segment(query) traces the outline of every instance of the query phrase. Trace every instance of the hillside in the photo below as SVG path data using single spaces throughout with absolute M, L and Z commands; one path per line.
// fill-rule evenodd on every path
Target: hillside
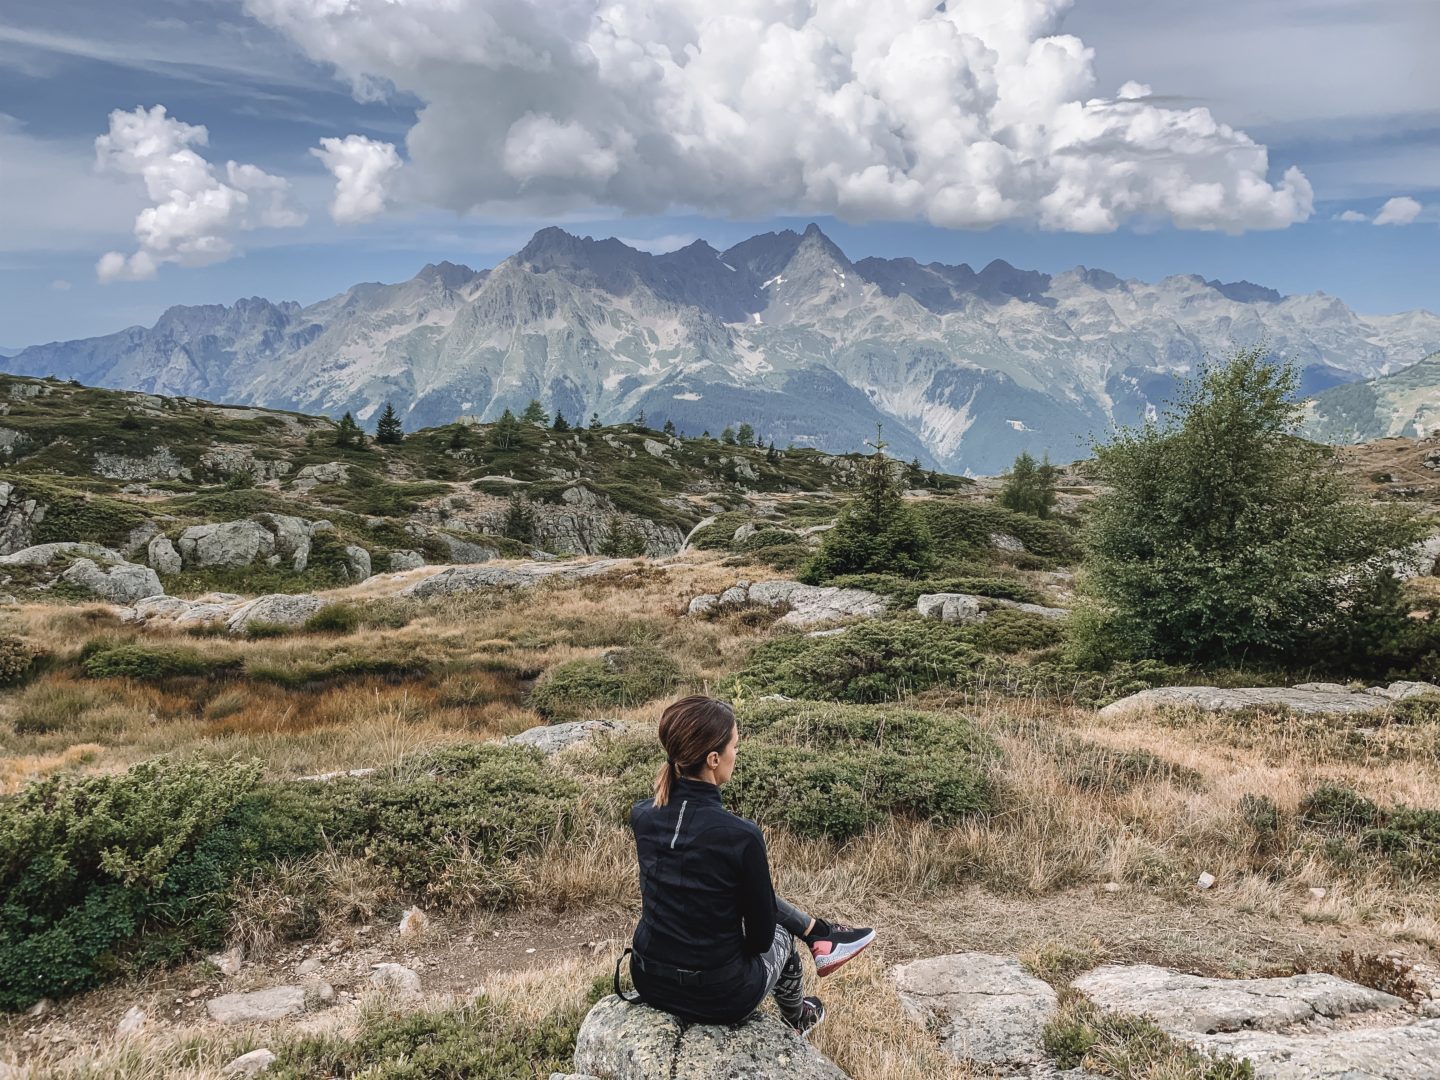
M 1307 402 L 1303 433 L 1318 441 L 1341 444 L 1400 436 L 1424 438 L 1440 430 L 1440 352 L 1435 352 L 1419 362 L 1395 372 L 1323 391 Z
M 253 297 L 230 306 L 172 307 L 150 328 L 132 327 L 101 338 L 34 346 L 2 362 L 13 373 L 78 379 L 88 384 L 339 416 L 348 410 L 367 423 L 391 400 L 411 427 L 444 425 L 465 414 L 488 421 L 537 397 L 572 419 L 597 413 L 609 424 L 643 415 L 693 436 L 748 421 L 778 443 L 853 452 L 880 421 L 897 455 L 954 472 L 997 474 L 1023 449 L 1067 462 L 1083 455 L 1088 438 L 1114 422 L 1133 423 L 1172 392 L 1176 374 L 1261 339 L 1302 370 L 1304 393 L 1394 371 L 1440 348 L 1440 317 L 1424 312 L 1365 317 L 1325 294 L 1286 297 L 1262 286 L 1177 275 L 1152 284 L 1082 267 L 1057 275 L 1021 270 L 997 260 L 981 269 L 901 258 L 852 260 L 814 225 L 803 232 L 763 233 L 721 252 L 700 241 L 661 256 L 548 228 L 490 271 L 441 262 L 398 284 L 366 283 L 307 307 Z

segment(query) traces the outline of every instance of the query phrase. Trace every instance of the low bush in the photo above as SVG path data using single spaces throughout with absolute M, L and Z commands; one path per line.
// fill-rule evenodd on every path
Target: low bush
M 1061 775 L 1069 783 L 1082 790 L 1107 794 L 1123 794 L 1144 783 L 1159 781 L 1168 781 L 1193 790 L 1200 786 L 1201 776 L 1195 770 L 1167 761 L 1148 751 L 1136 749 L 1122 750 L 1070 736 L 1057 739 L 1054 750 Z
M 0 686 L 8 686 L 20 681 L 28 674 L 39 652 L 23 639 L 15 636 L 3 635 L 0 639 Z
M 163 959 L 196 943 L 213 941 L 223 929 L 223 895 L 246 852 L 232 825 L 259 778 L 260 764 L 180 762 L 162 759 L 133 767 L 123 775 L 86 778 L 56 777 L 31 785 L 20 794 L 0 801 L 0 1009 L 20 1009 L 40 998 L 64 996 L 92 986 L 123 969 L 130 960 Z
M 1440 810 L 1409 807 L 1400 804 L 1386 808 L 1341 785 L 1327 784 L 1311 792 L 1300 806 L 1300 821 L 1306 826 L 1353 838 L 1362 850 L 1386 856 L 1401 874 L 1426 879 L 1440 877 Z
M 1077 561 L 1081 553 L 1075 529 L 1057 520 L 1042 520 L 992 504 L 969 501 L 932 499 L 917 501 L 915 511 L 933 538 L 935 558 L 942 564 L 1004 561 L 1002 555 L 995 550 L 991 537 L 995 534 L 1008 534 L 1020 540 L 1033 560 L 1025 560 L 1045 567 Z
M 649 644 L 612 649 L 599 658 L 571 661 L 547 671 L 538 682 L 531 695 L 530 706 L 549 720 L 566 719 L 598 709 L 630 707 L 653 700 L 671 691 L 679 680 L 680 672 L 674 660 L 661 649 Z
M 85 675 L 91 678 L 116 678 L 157 679 L 177 677 L 217 677 L 237 672 L 242 664 L 238 659 L 224 656 L 208 656 L 191 647 L 154 644 L 127 643 L 108 645 L 92 641 L 81 652 L 81 665 Z
M 932 620 L 898 619 L 858 624 L 837 635 L 815 638 L 803 636 L 777 638 L 760 644 L 750 653 L 744 670 L 724 683 L 722 692 L 732 694 L 741 687 L 748 694 L 780 694 L 794 698 L 827 699 L 860 703 L 886 701 L 936 686 L 957 683 L 973 671 L 980 658 L 963 629 Z
M 473 1001 L 446 1010 L 401 1011 L 374 1004 L 362 1012 L 358 1031 L 349 1040 L 326 1034 L 309 1034 L 277 1047 L 277 1061 L 266 1073 L 278 1080 L 304 1080 L 316 1076 L 360 1077 L 370 1080 L 437 1080 L 462 1077 L 468 1080 L 512 1080 L 519 1077 L 539 1077 L 567 1071 L 572 1063 L 575 1039 L 585 1011 L 581 1006 L 563 1008 L 536 1022 L 525 1020 L 483 995 Z
M 1008 608 L 997 608 L 987 612 L 985 619 L 969 628 L 969 638 L 977 647 L 985 651 L 1006 654 L 1037 651 L 1054 647 L 1063 641 L 1064 631 L 1061 622 L 1034 613 Z
M 950 823 L 995 809 L 998 799 L 989 771 L 999 749 L 962 716 L 922 712 L 897 707 L 783 702 L 741 707 L 737 717 L 741 732 L 740 764 L 722 796 L 733 811 L 767 826 L 782 827 L 800 836 L 844 841 L 895 816 Z M 653 736 L 613 739 L 582 758 L 582 768 L 607 784 L 616 812 L 626 814 L 635 800 L 647 797 L 664 754 Z
M 1063 1004 L 1059 1013 L 1046 1025 L 1042 1037 L 1045 1050 L 1062 1070 L 1083 1068 L 1088 1072 L 1130 1080 L 1162 1076 L 1169 1080 L 1254 1080 L 1254 1068 L 1249 1061 L 1222 1056 L 1210 1057 L 1167 1034 L 1149 1019 L 1103 1010 L 1078 995 Z
M 244 625 L 244 632 L 246 637 L 253 640 L 262 640 L 280 638 L 289 636 L 295 632 L 295 628 L 289 624 L 259 620 L 251 620 Z
M 354 632 L 359 626 L 362 620 L 361 613 L 351 606 L 344 604 L 329 604 L 317 611 L 304 622 L 303 629 L 308 633 L 324 633 L 342 635 Z

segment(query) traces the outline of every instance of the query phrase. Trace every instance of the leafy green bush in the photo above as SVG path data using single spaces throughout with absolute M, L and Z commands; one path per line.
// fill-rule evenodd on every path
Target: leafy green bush
M 0 686 L 8 686 L 20 681 L 29 672 L 38 653 L 34 647 L 23 639 L 15 636 L 3 635 L 0 639 Z
M 567 718 L 597 709 L 635 706 L 653 700 L 671 691 L 679 679 L 679 669 L 669 655 L 655 646 L 642 645 L 612 649 L 599 658 L 573 661 L 555 667 L 543 675 L 532 692 L 530 705 L 548 720 Z
M 90 642 L 82 652 L 82 668 L 86 676 L 93 678 L 120 678 L 153 679 L 188 676 L 193 677 L 216 677 L 237 672 L 241 662 L 235 658 L 204 655 L 192 647 L 130 643 L 105 646 Z
M 1080 548 L 1075 530 L 1060 521 L 1039 519 L 992 504 L 961 500 L 929 499 L 915 503 L 915 511 L 933 538 L 936 560 L 943 565 L 948 564 L 963 572 L 977 562 L 993 563 L 1001 560 L 991 541 L 992 534 L 1002 533 L 1014 536 L 1024 544 L 1026 552 L 1038 559 L 1041 565 L 1054 565 L 1072 562 L 1080 557 Z
M 228 824 L 258 781 L 260 764 L 180 762 L 162 759 L 133 767 L 123 775 L 86 778 L 52 777 L 0 802 L 0 1009 L 19 1009 L 44 996 L 59 997 L 93 986 L 122 967 L 143 931 L 154 936 L 148 952 L 152 956 L 214 938 L 222 927 L 220 900 L 244 854 Z
M 303 629 L 309 633 L 349 634 L 355 631 L 362 621 L 361 613 L 348 604 L 333 603 L 321 608 L 308 618 L 303 625 Z
M 955 682 L 971 671 L 980 659 L 963 629 L 932 620 L 898 619 L 858 624 L 837 635 L 814 638 L 802 636 L 777 638 L 763 643 L 752 650 L 744 670 L 725 682 L 727 694 L 740 687 L 748 694 L 782 694 L 792 698 L 830 699 L 862 703 L 894 700 L 901 695 Z
M 977 647 L 986 651 L 1009 654 L 1042 650 L 1059 644 L 1065 638 L 1062 623 L 1037 614 L 1008 608 L 996 608 L 987 612 L 985 619 L 969 628 L 970 638 Z

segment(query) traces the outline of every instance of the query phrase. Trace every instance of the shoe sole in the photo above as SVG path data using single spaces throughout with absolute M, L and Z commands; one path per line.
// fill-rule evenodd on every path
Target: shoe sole
M 823 978 L 838 970 L 865 950 L 875 939 L 876 935 L 873 930 L 868 936 L 850 946 L 850 951 L 839 959 L 831 961 L 822 967 L 818 960 L 816 964 L 817 975 Z
M 813 1032 L 824 1022 L 828 1014 L 822 1004 L 819 1018 L 811 1026 L 803 1030 L 797 1032 L 802 1039 L 808 1040 Z

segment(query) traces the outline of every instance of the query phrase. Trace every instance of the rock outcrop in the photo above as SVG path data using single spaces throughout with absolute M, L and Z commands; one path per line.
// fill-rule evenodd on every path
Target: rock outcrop
M 163 595 L 164 589 L 155 571 L 149 567 L 123 562 L 104 567 L 87 558 L 81 558 L 72 563 L 60 576 L 60 580 L 84 590 L 101 599 L 114 604 L 129 605 L 147 597 Z
M 736 1080 L 842 1080 L 847 1075 L 774 1016 L 760 1013 L 735 1026 L 690 1025 L 668 1014 L 640 1005 L 631 1005 L 612 995 L 596 1003 L 583 1022 L 577 1040 L 574 1063 L 577 1074 L 604 1080 Z
M 47 507 L 33 498 L 24 498 L 14 484 L 0 481 L 0 556 L 11 554 L 32 545 L 35 527 L 44 519 Z
M 1015 958 L 971 952 L 921 959 L 894 969 L 893 976 L 902 1004 L 913 1020 L 939 1037 L 941 1047 L 955 1059 L 987 1067 L 1008 1069 L 1037 1064 L 1046 1058 L 1041 1038 L 1044 1027 L 1058 1010 L 1057 994 L 1049 984 L 1027 973 Z
M 161 535 L 152 538 L 147 546 L 146 555 L 148 565 L 158 573 L 169 575 L 179 573 L 183 567 L 183 562 L 179 553 L 169 538 Z
M 1206 712 L 1228 712 L 1251 708 L 1283 708 L 1302 714 L 1348 715 L 1382 710 L 1391 702 L 1419 696 L 1440 695 L 1440 686 L 1418 682 L 1395 682 L 1386 687 L 1373 687 L 1357 690 L 1336 683 L 1307 683 L 1288 688 L 1220 688 L 1208 686 L 1162 687 L 1141 691 L 1116 701 L 1100 710 L 1100 715 L 1106 717 L 1137 715 L 1163 708 L 1189 707 Z
M 191 472 L 173 453 L 168 447 L 161 446 L 145 457 L 132 457 L 102 452 L 95 453 L 92 468 L 97 475 L 112 479 L 132 481 L 147 481 L 165 479 L 191 479 Z
M 275 550 L 275 535 L 256 521 L 241 520 L 193 526 L 181 532 L 177 547 L 186 567 L 238 567 L 251 565 L 258 559 L 268 558 Z
M 325 606 L 325 602 L 312 594 L 269 594 L 246 602 L 235 608 L 226 621 L 227 629 L 233 633 L 243 632 L 253 624 L 275 625 L 294 628 L 302 625 Z
M 590 741 L 599 735 L 622 731 L 625 726 L 615 721 L 602 719 L 580 721 L 538 726 L 508 737 L 504 741 L 509 744 L 533 747 L 547 754 L 552 754 Z
M 840 620 L 873 618 L 884 614 L 888 606 L 885 598 L 867 590 L 808 585 L 793 581 L 776 580 L 752 583 L 741 582 L 719 594 L 705 594 L 692 598 L 686 611 L 691 615 L 708 616 L 747 606 L 761 606 L 784 612 L 777 624 L 799 627 Z
M 294 490 L 306 492 L 319 485 L 340 484 L 348 482 L 350 473 L 350 465 L 342 462 L 331 462 L 322 464 L 305 466 L 296 473 L 290 485 Z
M 922 594 L 917 600 L 915 610 L 922 616 L 936 618 L 948 623 L 966 624 L 985 621 L 987 609 L 1004 608 L 1034 614 L 1047 619 L 1055 620 L 1067 618 L 1071 612 L 1067 609 L 961 593 Z
M 492 566 L 459 566 L 450 568 L 414 583 L 401 590 L 400 595 L 422 599 L 438 596 L 454 595 L 494 588 L 525 588 L 550 580 L 577 580 L 601 575 L 628 564 L 628 560 L 604 559 L 591 562 L 526 562 Z
M 300 1014 L 306 1010 L 306 989 L 297 985 L 282 985 L 252 992 L 225 994 L 210 1000 L 207 1004 L 207 1010 L 212 1019 L 223 1024 L 255 1023 L 273 1021 Z
M 1305 974 L 1282 978 L 1231 980 L 1199 977 L 1148 965 L 1109 965 L 1080 976 L 1072 985 L 1102 1008 L 1151 1018 L 1160 1028 L 1208 1053 L 1249 1059 L 1259 1080 L 1352 1080 L 1429 1080 L 1437 1075 L 1436 1063 L 1440 1061 L 1440 1020 L 1417 1021 L 1400 998 L 1326 974 Z

